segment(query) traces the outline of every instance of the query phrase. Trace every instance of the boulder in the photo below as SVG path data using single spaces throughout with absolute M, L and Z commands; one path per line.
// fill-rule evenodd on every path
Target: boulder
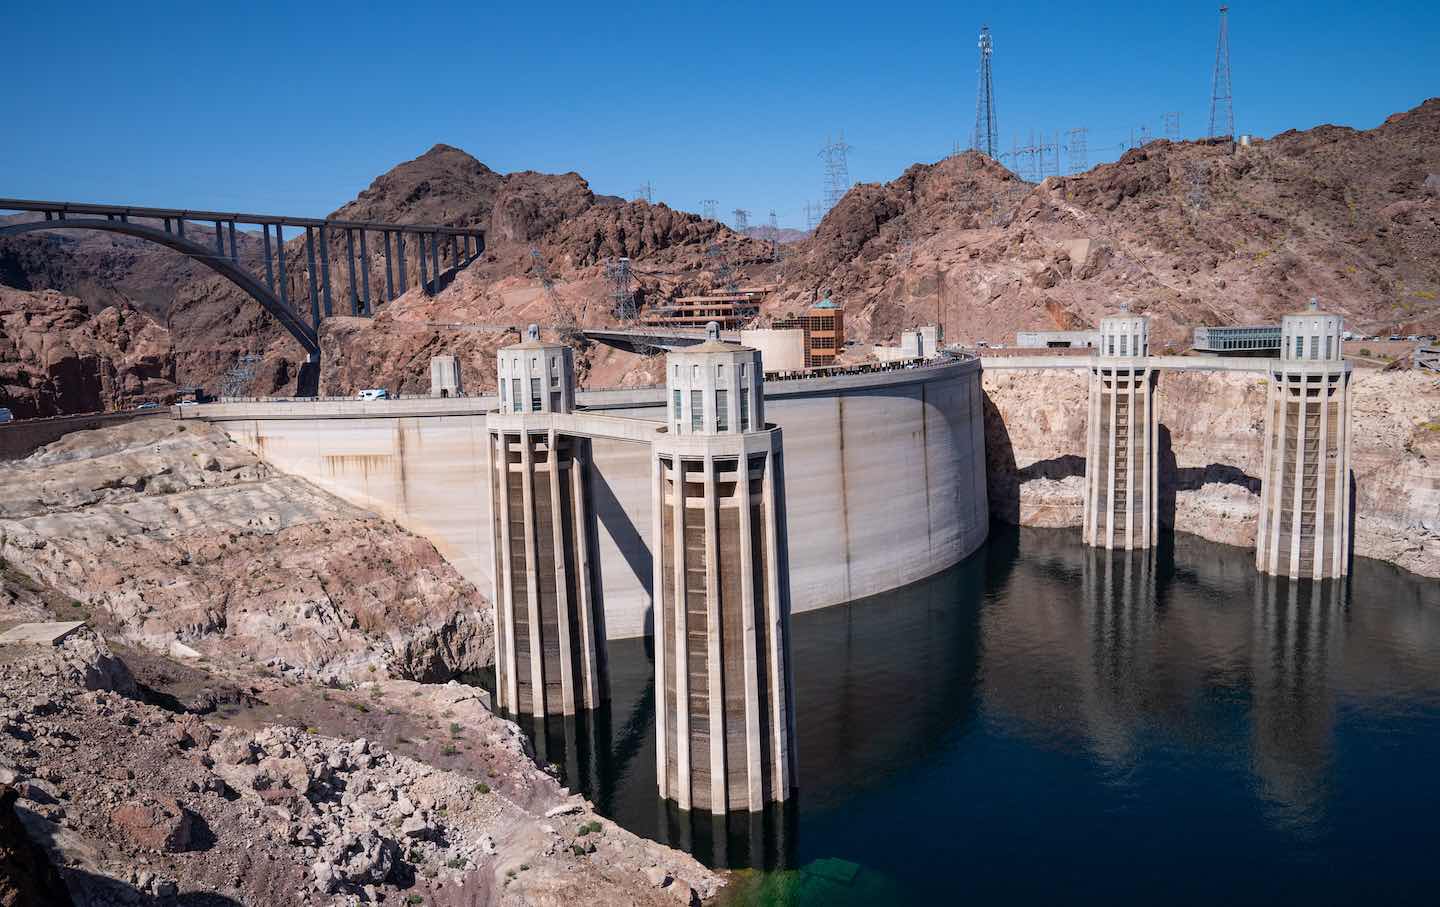
M 126 802 L 112 810 L 110 817 L 112 825 L 137 846 L 150 850 L 165 852 L 179 852 L 187 850 L 191 844 L 192 816 L 174 797 L 160 795 Z

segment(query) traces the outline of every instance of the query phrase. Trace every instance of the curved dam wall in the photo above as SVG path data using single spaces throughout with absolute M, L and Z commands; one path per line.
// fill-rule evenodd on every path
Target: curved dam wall
M 978 360 L 908 370 L 766 383 L 766 419 L 781 427 L 792 610 L 802 612 L 891 591 L 946 569 L 974 552 L 986 539 L 988 527 L 984 423 Z M 492 594 L 493 555 L 488 524 L 489 491 L 485 412 L 496 405 L 493 398 L 216 404 L 182 410 L 183 417 L 211 420 L 279 470 L 298 475 L 345 500 L 379 514 L 426 538 L 488 597 Z M 625 638 L 649 634 L 652 575 L 651 452 L 642 425 L 627 438 L 592 436 L 588 492 L 592 503 L 591 533 L 608 638 Z M 666 412 L 661 388 L 579 393 L 576 401 L 602 420 L 616 416 L 662 424 Z

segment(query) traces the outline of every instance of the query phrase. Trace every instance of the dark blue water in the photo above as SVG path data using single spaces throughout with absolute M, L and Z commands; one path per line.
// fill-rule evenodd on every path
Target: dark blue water
M 651 655 L 639 639 L 610 644 L 611 706 L 589 719 L 557 728 L 536 743 L 601 810 L 635 832 L 690 849 L 712 865 L 761 867 L 736 876 L 731 903 L 822 904 L 1052 902 L 1109 904 L 1440 903 L 1440 585 L 1375 562 L 1357 561 L 1348 583 L 1295 584 L 1258 577 L 1251 552 L 1177 536 L 1149 556 L 1091 552 L 1073 532 L 996 528 L 987 548 L 962 566 L 901 592 L 793 618 L 792 632 L 800 790 L 788 811 L 725 827 L 664 808 L 655 797 Z

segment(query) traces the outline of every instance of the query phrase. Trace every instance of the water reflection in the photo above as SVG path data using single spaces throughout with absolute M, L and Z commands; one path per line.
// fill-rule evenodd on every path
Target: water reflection
M 1221 897 L 1242 878 L 1261 896 L 1289 897 L 1308 886 L 1323 902 L 1350 890 L 1341 855 L 1359 851 L 1403 881 L 1406 866 L 1436 840 L 1427 831 L 1374 843 L 1377 828 L 1408 811 L 1431 815 L 1440 798 L 1430 794 L 1429 768 L 1440 755 L 1440 585 L 1361 559 L 1348 582 L 1296 583 L 1256 575 L 1251 552 L 1173 536 L 1149 552 L 1098 551 L 1081 545 L 1077 533 L 997 528 L 981 557 L 900 592 L 793 618 L 799 795 L 787 810 L 720 821 L 660 803 L 655 790 L 653 660 L 644 640 L 611 642 L 611 704 L 599 712 L 533 730 L 537 751 L 604 812 L 634 832 L 692 851 L 710 865 L 812 868 L 833 857 L 858 871 L 825 889 L 836 904 L 835 885 L 900 884 L 911 901 L 954 895 L 934 868 L 963 861 L 972 873 L 965 890 L 978 898 L 1055 900 L 1085 888 L 1100 870 L 1125 881 L 1107 889 L 1120 902 L 1146 903 L 1168 894 L 1154 880 L 1184 876 L 1197 863 L 1226 867 L 1212 878 L 1192 880 L 1195 902 Z

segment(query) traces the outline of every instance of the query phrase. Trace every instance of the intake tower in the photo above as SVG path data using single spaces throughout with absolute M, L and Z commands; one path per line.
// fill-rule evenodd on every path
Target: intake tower
M 781 431 L 765 423 L 761 356 L 756 350 L 720 341 L 713 321 L 705 343 L 669 354 L 667 362 L 667 427 L 652 447 L 654 537 L 658 554 L 654 562 L 654 623 L 657 706 L 657 774 L 659 793 L 685 810 L 759 812 L 769 803 L 787 800 L 794 790 L 793 710 L 788 661 L 789 601 Z
M 1122 311 L 1120 315 L 1102 317 L 1097 346 L 1091 357 L 1087 430 L 1087 462 L 1083 509 L 1084 540 L 1088 545 L 1110 549 L 1147 549 L 1154 546 L 1157 535 L 1157 425 L 1154 412 L 1155 373 L 1148 360 L 1148 317 Z
M 562 344 L 544 344 L 533 324 L 526 340 L 498 351 L 499 410 L 486 418 L 491 469 L 491 519 L 493 538 L 497 705 L 511 715 L 568 715 L 598 706 L 606 694 L 601 679 L 604 637 L 595 607 L 587 534 L 589 508 L 585 479 L 587 440 L 568 431 L 574 396 L 573 352 Z
M 1257 540 L 1257 568 L 1260 572 L 1298 579 L 1339 578 L 1348 574 L 1351 511 L 1350 476 L 1350 427 L 1348 392 L 1352 366 L 1341 357 L 1343 318 L 1320 312 L 1313 298 L 1307 311 L 1282 317 L 1281 359 L 1271 361 L 1266 404 L 1264 462 Z

